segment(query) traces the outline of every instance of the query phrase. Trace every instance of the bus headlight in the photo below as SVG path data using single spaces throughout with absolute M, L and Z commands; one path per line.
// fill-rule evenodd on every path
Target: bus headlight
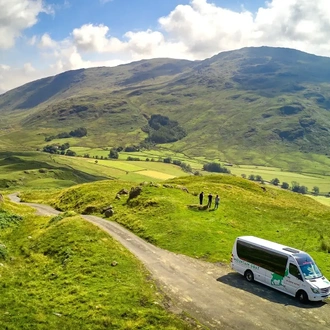
M 320 293 L 318 288 L 311 288 L 312 292 L 316 294 L 319 294 Z

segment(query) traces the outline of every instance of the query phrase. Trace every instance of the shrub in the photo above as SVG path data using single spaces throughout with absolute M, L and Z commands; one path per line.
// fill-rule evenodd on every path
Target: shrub
M 271 183 L 276 186 L 278 186 L 280 182 L 281 181 L 277 178 L 275 178 L 271 180 Z
M 192 168 L 191 168 L 190 164 L 187 164 L 183 162 L 180 164 L 180 166 L 182 169 L 184 171 L 189 173 L 192 172 Z
M 260 175 L 256 175 L 255 180 L 255 181 L 259 181 L 259 182 L 263 181 L 262 177 Z
M 72 151 L 73 150 L 68 149 L 65 154 L 68 156 L 76 156 L 76 152 Z
M 179 160 L 173 160 L 173 164 L 179 166 L 180 166 L 182 162 Z
M 114 159 L 118 159 L 119 155 L 117 150 L 116 148 L 112 148 L 110 151 L 109 156 L 109 158 Z
M 208 163 L 203 165 L 203 170 L 210 172 L 221 173 L 230 173 L 230 169 L 229 171 L 226 167 L 222 167 L 219 163 L 214 163 L 214 162 L 212 163 Z

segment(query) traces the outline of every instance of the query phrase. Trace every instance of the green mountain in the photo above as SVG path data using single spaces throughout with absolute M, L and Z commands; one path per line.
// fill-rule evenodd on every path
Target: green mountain
M 193 61 L 166 59 L 145 60 L 112 68 L 104 67 L 71 71 L 26 84 L 0 96 L 1 131 L 0 142 L 4 148 L 39 147 L 45 144 L 44 137 L 85 126 L 89 132 L 86 138 L 74 140 L 69 144 L 83 146 L 123 146 L 145 140 L 147 134 L 141 128 L 145 127 L 152 114 L 160 114 L 178 122 L 187 134 L 184 138 L 164 147 L 193 156 L 202 156 L 214 159 L 218 158 L 237 163 L 247 163 L 273 165 L 294 170 L 311 168 L 305 164 L 319 162 L 330 169 L 330 162 L 327 156 L 330 152 L 330 58 L 316 56 L 291 49 L 260 47 L 224 52 L 203 61 Z

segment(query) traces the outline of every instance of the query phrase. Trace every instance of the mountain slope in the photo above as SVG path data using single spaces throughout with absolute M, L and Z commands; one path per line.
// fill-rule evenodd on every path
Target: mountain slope
M 35 134 L 40 133 L 40 146 L 45 136 L 82 126 L 88 129 L 88 141 L 83 142 L 93 146 L 124 145 L 144 140 L 145 135 L 141 130 L 151 115 L 159 113 L 179 122 L 187 132 L 187 137 L 167 147 L 195 156 L 200 155 L 213 158 L 219 157 L 237 162 L 250 162 L 281 166 L 287 162 L 296 163 L 296 159 L 283 159 L 279 162 L 277 156 L 282 153 L 307 153 L 311 155 L 323 155 L 322 161 L 327 162 L 326 154 L 330 152 L 330 59 L 313 55 L 290 49 L 281 48 L 259 47 L 221 53 L 207 60 L 194 62 L 181 60 L 164 59 L 146 60 L 111 68 L 97 68 L 73 71 L 27 84 L 0 96 L 0 111 L 4 129 L 14 125 L 16 129 L 23 130 L 28 138 L 36 141 Z

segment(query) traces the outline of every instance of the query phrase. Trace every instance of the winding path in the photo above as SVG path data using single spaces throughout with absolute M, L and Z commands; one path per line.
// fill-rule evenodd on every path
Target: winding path
M 208 263 L 182 255 L 172 253 L 154 246 L 146 242 L 115 222 L 105 220 L 99 217 L 88 215 L 81 215 L 84 219 L 96 225 L 109 234 L 129 250 L 144 263 L 162 289 L 173 300 L 176 311 L 184 311 L 197 319 L 203 324 L 211 329 L 264 330 L 308 330 L 330 330 L 330 303 L 315 303 L 307 305 L 301 305 L 291 297 L 257 283 L 247 283 L 241 275 L 231 271 L 229 267 L 224 265 Z M 38 215 L 55 215 L 61 213 L 48 206 L 31 203 L 23 203 L 36 209 Z M 13 201 L 19 204 L 20 200 L 15 193 L 8 196 Z

